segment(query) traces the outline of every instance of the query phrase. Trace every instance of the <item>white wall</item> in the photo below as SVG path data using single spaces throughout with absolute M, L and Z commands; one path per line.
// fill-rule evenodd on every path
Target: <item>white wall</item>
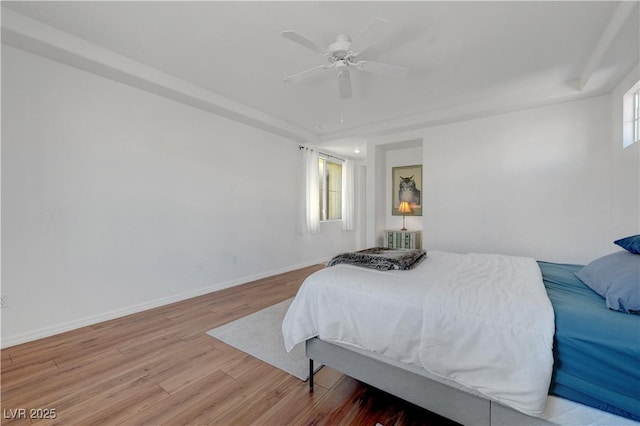
M 488 252 L 531 256 L 541 260 L 572 263 L 586 263 L 604 254 L 615 251 L 619 248 L 611 243 L 614 239 L 640 232 L 640 208 L 639 195 L 640 155 L 637 147 L 622 149 L 621 138 L 614 135 L 612 120 L 612 95 L 604 96 L 420 129 L 368 140 L 368 198 L 375 197 L 389 185 L 388 179 L 383 183 L 376 176 L 388 176 L 391 165 L 379 160 L 395 145 L 410 139 L 422 139 L 423 187 L 423 242 L 426 249 L 459 252 Z M 378 241 L 381 237 L 380 221 L 389 215 L 381 203 L 369 202 L 367 206 L 367 242 Z
M 623 120 L 622 107 L 622 99 L 625 94 L 634 84 L 640 80 L 640 66 L 636 66 L 629 74 L 615 89 L 611 95 L 611 101 L 612 133 L 610 146 L 612 158 L 611 192 L 612 202 L 611 220 L 612 224 L 611 233 L 612 238 L 619 238 L 640 233 L 640 143 L 635 143 L 623 148 L 622 124 Z
M 300 154 L 296 142 L 58 63 L 2 45 L 2 294 L 8 298 L 2 313 L 2 346 L 7 346 L 139 310 L 325 260 L 337 252 L 356 248 L 355 232 L 341 232 L 339 223 L 322 223 L 320 236 L 300 235 Z
M 454 251 L 480 251 L 532 256 L 540 260 L 585 263 L 606 252 L 610 246 L 610 207 L 609 180 L 611 169 L 609 98 L 605 96 L 430 128 L 424 131 L 423 161 L 425 188 L 424 229 L 430 242 L 428 247 Z

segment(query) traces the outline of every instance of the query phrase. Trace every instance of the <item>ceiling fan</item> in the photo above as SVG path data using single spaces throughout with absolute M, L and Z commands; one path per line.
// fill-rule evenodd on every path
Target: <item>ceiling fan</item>
M 352 97 L 352 90 L 350 74 L 350 70 L 354 70 L 403 77 L 408 73 L 408 68 L 383 63 L 364 60 L 358 58 L 362 53 L 380 38 L 386 24 L 385 20 L 375 17 L 364 29 L 359 36 L 352 40 L 350 36 L 345 34 L 339 34 L 333 43 L 326 48 L 323 47 L 292 30 L 283 31 L 282 36 L 305 47 L 323 55 L 327 58 L 327 63 L 309 69 L 284 78 L 283 82 L 294 82 L 310 75 L 316 71 L 334 68 L 337 70 L 338 86 L 341 100 Z

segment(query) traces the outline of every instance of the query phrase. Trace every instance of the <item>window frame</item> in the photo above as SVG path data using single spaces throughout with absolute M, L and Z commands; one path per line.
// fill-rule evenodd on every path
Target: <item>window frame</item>
M 638 81 L 623 95 L 622 102 L 622 144 L 623 148 L 626 148 L 640 142 L 640 81 Z
M 640 87 L 635 92 L 633 96 L 633 110 L 634 114 L 633 121 L 633 134 L 632 143 L 640 142 Z

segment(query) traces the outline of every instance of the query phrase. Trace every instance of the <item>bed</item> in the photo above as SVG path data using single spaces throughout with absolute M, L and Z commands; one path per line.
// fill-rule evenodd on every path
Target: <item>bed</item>
M 640 419 L 640 338 L 640 316 L 608 311 L 599 297 L 578 280 L 573 274 L 580 266 L 534 262 L 545 295 L 541 298 L 533 279 L 531 291 L 509 286 L 522 279 L 508 271 L 493 297 L 508 310 L 514 305 L 523 310 L 532 305 L 522 324 L 511 323 L 504 330 L 466 340 L 454 327 L 473 328 L 474 324 L 465 321 L 479 314 L 473 309 L 464 309 L 466 314 L 454 316 L 454 321 L 437 322 L 436 317 L 425 316 L 423 300 L 426 294 L 434 295 L 432 284 L 426 291 L 422 283 L 440 279 L 443 291 L 452 288 L 453 282 L 442 279 L 453 269 L 459 269 L 464 255 L 430 251 L 428 258 L 413 270 L 380 272 L 348 265 L 339 265 L 319 271 L 305 281 L 285 318 L 283 332 L 287 346 L 305 342 L 309 360 L 323 363 L 353 377 L 463 424 L 637 424 L 631 418 Z M 542 352 L 522 364 L 523 368 L 500 371 L 495 378 L 483 369 L 468 365 L 452 374 L 441 368 L 432 368 L 427 353 L 434 351 L 436 359 L 452 347 L 420 347 L 428 328 L 445 328 L 457 343 L 474 361 L 483 356 L 501 366 L 515 360 L 515 365 L 529 352 Z M 427 308 L 448 312 L 470 292 L 468 287 L 454 290 L 455 297 L 446 297 Z M 474 268 L 493 262 L 493 258 L 479 257 Z M 452 362 L 459 364 L 469 361 L 452 354 Z M 482 347 L 499 340 L 495 351 Z M 531 389 L 524 389 L 524 384 L 537 381 Z M 528 347 L 533 340 L 539 340 L 535 349 Z M 499 377 L 506 374 L 509 379 L 500 384 Z M 607 320 L 614 324 L 615 333 L 611 333 Z M 471 295 L 470 302 L 477 305 L 476 295 Z M 498 259 L 511 265 L 514 259 Z M 549 317 L 554 332 L 549 335 Z M 527 327 L 538 327 L 529 335 Z M 545 300 L 549 303 L 550 313 L 546 312 Z M 530 274 L 531 265 L 525 262 L 526 268 Z M 510 346 L 522 347 L 512 352 Z M 492 386 L 483 386 L 487 379 Z M 482 332 L 472 329 L 472 335 Z M 512 339 L 521 339 L 514 345 Z

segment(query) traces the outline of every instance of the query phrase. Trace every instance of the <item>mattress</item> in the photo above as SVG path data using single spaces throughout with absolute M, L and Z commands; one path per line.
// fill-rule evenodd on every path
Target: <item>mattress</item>
M 305 280 L 283 321 L 283 335 L 286 349 L 290 350 L 294 345 L 316 336 L 325 341 L 342 343 L 383 355 L 403 363 L 420 367 L 480 392 L 486 397 L 528 414 L 537 416 L 543 412 L 552 372 L 553 310 L 544 288 L 539 267 L 532 258 L 483 254 L 460 254 L 430 251 L 426 260 L 411 271 L 380 271 L 348 265 L 337 265 L 317 272 Z
M 555 395 L 612 413 L 640 421 L 640 316 L 607 309 L 604 299 L 587 287 L 574 274 L 583 266 L 577 265 L 567 265 L 544 262 L 538 262 L 546 289 L 554 309 L 556 325 L 554 348 L 554 372 L 549 394 Z

